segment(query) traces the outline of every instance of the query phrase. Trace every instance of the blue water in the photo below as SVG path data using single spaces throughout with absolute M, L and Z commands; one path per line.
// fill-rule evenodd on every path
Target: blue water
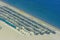
M 51 24 L 59 28 L 60 28 L 60 0 L 2 0 L 5 2 L 11 4 L 11 5 L 16 7 L 34 16 L 47 22 L 50 24 Z

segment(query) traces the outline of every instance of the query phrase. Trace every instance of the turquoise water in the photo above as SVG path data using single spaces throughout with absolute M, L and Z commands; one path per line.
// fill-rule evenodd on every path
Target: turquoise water
M 60 0 L 15 0 L 17 1 L 13 0 L 3 0 L 3 1 L 8 3 L 26 12 L 34 16 L 47 22 L 53 25 L 58 27 L 59 29 L 60 27 Z

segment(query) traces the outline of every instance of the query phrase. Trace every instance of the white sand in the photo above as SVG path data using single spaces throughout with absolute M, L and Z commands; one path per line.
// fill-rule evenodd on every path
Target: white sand
M 25 35 L 19 32 L 15 29 L 8 25 L 2 21 L 0 21 L 0 27 L 2 27 L 2 29 L 0 29 L 0 40 L 60 40 L 60 32 L 56 30 L 56 34 L 53 34 L 47 35 L 48 34 L 44 35 L 28 35 L 30 34 Z

